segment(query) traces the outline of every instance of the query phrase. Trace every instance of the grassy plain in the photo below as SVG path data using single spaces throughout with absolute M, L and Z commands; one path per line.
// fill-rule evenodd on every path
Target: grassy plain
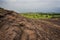
M 29 18 L 40 19 L 45 19 L 56 18 L 60 18 L 60 13 L 21 13 L 22 16 Z

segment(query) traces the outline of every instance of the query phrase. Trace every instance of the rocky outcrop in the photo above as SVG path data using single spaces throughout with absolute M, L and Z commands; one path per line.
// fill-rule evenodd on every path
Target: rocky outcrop
M 60 26 L 59 28 L 57 28 L 50 24 L 44 22 L 44 20 L 42 23 L 42 20 L 39 20 L 26 18 L 17 13 L 13 11 L 6 10 L 2 8 L 0 8 L 0 40 L 60 40 L 60 28 L 59 30 Z

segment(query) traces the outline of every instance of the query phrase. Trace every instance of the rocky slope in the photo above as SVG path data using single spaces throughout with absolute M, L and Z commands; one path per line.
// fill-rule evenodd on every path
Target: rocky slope
M 26 18 L 13 11 L 6 10 L 2 8 L 0 8 L 0 40 L 60 40 L 60 25 L 54 24 L 54 22 L 50 22 L 50 20 L 47 21 L 43 20 L 32 19 Z M 57 21 L 56 20 L 56 22 L 57 22 Z

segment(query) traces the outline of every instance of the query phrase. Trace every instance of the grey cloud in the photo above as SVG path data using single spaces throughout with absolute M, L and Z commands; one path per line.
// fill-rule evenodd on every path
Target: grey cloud
M 0 6 L 5 8 L 8 9 L 14 10 L 20 12 L 35 12 L 33 11 L 37 12 L 35 11 L 40 12 L 53 12 L 51 11 L 55 12 L 60 12 L 59 8 L 60 10 L 60 0 L 16 0 L 16 2 L 13 1 L 13 2 L 5 0 L 1 0 L 3 1 L 0 0 L 0 5 Z M 57 10 L 58 10 L 59 11 L 57 11 Z

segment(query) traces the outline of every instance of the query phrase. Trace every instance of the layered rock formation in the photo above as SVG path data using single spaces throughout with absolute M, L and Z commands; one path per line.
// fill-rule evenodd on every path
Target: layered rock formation
M 60 40 L 60 26 L 58 27 L 59 26 L 55 27 L 56 26 L 43 22 L 45 21 L 33 19 L 26 18 L 17 13 L 13 11 L 6 10 L 2 8 L 0 8 L 0 40 Z

